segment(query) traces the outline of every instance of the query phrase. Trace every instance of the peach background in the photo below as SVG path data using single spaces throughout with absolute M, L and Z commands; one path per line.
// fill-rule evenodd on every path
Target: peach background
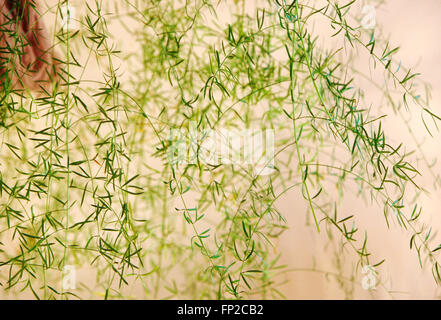
M 382 208 L 363 202 L 347 193 L 342 209 L 349 214 L 356 213 L 360 230 L 367 230 L 369 236 L 368 246 L 380 262 L 382 256 L 387 260 L 379 269 L 382 280 L 388 280 L 389 275 L 392 281 L 384 284 L 395 292 L 391 295 L 381 288 L 370 292 L 363 289 L 360 285 L 363 274 L 355 274 L 355 290 L 352 297 L 362 299 L 373 298 L 426 299 L 439 298 L 440 291 L 433 279 L 430 269 L 421 271 L 415 251 L 409 251 L 409 234 L 400 231 L 399 227 L 393 227 L 388 231 L 383 217 Z M 422 74 L 421 78 L 432 86 L 433 99 L 430 107 L 437 112 L 441 112 L 441 44 L 439 40 L 441 27 L 441 2 L 437 0 L 412 1 L 408 0 L 387 0 L 377 11 L 377 23 L 395 46 L 401 46 L 399 57 L 405 65 Z M 279 203 L 288 218 L 290 230 L 282 236 L 279 249 L 283 254 L 283 262 L 296 269 L 310 269 L 316 256 L 315 267 L 323 271 L 336 272 L 331 262 L 332 257 L 322 251 L 327 244 L 327 238 L 323 235 L 318 236 L 312 227 L 306 227 L 298 218 L 306 207 L 303 203 L 296 211 L 292 209 L 292 196 L 288 195 Z M 289 273 L 289 283 L 283 286 L 283 290 L 289 298 L 324 299 L 344 298 L 343 291 L 339 289 L 335 280 L 327 281 L 323 273 L 298 270 Z M 440 211 L 441 203 L 440 191 L 431 189 L 432 179 L 427 176 L 420 181 L 421 185 L 433 191 L 429 197 L 423 197 L 425 221 L 432 224 L 435 230 L 441 227 Z M 410 140 L 406 140 L 406 129 L 398 117 L 388 122 L 389 128 L 388 134 L 395 142 L 404 141 L 412 146 L 416 145 Z M 441 156 L 439 132 L 431 139 L 426 139 L 426 143 L 422 147 L 429 159 Z M 416 125 L 415 134 L 421 140 L 427 135 L 423 127 Z M 378 94 L 365 82 L 363 88 L 368 88 L 367 93 L 374 102 Z M 421 123 L 417 112 L 412 119 L 411 124 Z M 370 73 L 367 67 L 358 63 L 357 67 Z M 438 175 L 440 171 L 439 164 L 433 169 Z M 369 0 L 363 3 L 369 4 Z M 346 266 L 352 263 L 346 262 Z
M 338 299 L 347 297 L 360 298 L 391 298 L 382 288 L 372 291 L 367 291 L 361 288 L 361 280 L 363 276 L 360 271 L 353 273 L 354 279 L 341 279 L 343 283 L 354 283 L 354 291 L 346 295 L 332 275 L 337 272 L 333 255 L 326 248 L 331 245 L 324 231 L 319 236 L 313 226 L 306 225 L 306 205 L 295 190 L 282 198 L 277 205 L 288 221 L 289 230 L 284 233 L 276 247 L 275 253 L 282 253 L 281 262 L 287 265 L 290 271 L 278 278 L 279 282 L 289 281 L 280 286 L 279 290 L 289 299 Z M 377 23 L 390 38 L 394 44 L 401 46 L 400 57 L 404 64 L 421 73 L 421 78 L 432 85 L 432 109 L 441 114 L 441 45 L 440 41 L 441 19 L 441 0 L 387 0 L 382 7 L 377 10 Z M 394 297 L 403 299 L 438 298 L 440 293 L 436 286 L 429 269 L 420 270 L 415 252 L 409 250 L 409 235 L 394 226 L 388 231 L 383 217 L 382 208 L 363 201 L 347 192 L 341 210 L 349 214 L 356 212 L 360 229 L 367 230 L 369 237 L 369 248 L 378 259 L 386 258 L 386 262 L 379 270 L 386 286 L 391 288 Z M 425 209 L 425 220 L 437 228 L 441 227 L 440 211 L 441 203 L 440 190 L 423 197 Z M 114 39 L 122 50 L 135 50 L 136 46 L 128 45 L 134 41 L 121 29 L 112 28 Z M 436 134 L 432 140 L 426 142 L 423 147 L 429 159 L 441 156 L 439 140 L 440 135 Z M 391 129 L 389 133 L 397 143 L 402 140 L 404 127 L 398 119 L 388 123 Z M 96 62 L 92 61 L 87 69 L 85 79 L 92 79 L 99 76 Z M 350 253 L 341 263 L 349 278 L 351 276 L 353 263 Z M 431 181 L 430 177 L 420 182 L 426 187 L 431 190 Z M 82 1 L 71 1 L 81 14 Z M 416 136 L 423 136 L 424 128 L 417 127 Z M 45 1 L 50 7 L 59 1 Z M 372 100 L 375 101 L 376 94 L 372 88 Z M 44 17 L 50 25 L 51 15 Z M 366 66 L 360 66 L 360 69 L 370 71 Z M 83 271 L 79 276 L 86 276 L 88 271 Z M 439 173 L 439 165 L 434 169 Z

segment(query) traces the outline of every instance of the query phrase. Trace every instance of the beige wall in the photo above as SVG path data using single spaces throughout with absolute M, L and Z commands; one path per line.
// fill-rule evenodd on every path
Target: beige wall
M 290 271 L 277 279 L 282 282 L 289 281 L 280 286 L 280 291 L 289 299 L 306 298 L 328 299 L 349 297 L 360 298 L 387 298 L 391 296 L 382 288 L 369 292 L 361 288 L 362 271 L 354 272 L 350 252 L 340 263 L 348 279 L 341 279 L 342 283 L 354 283 L 355 292 L 346 296 L 332 274 L 337 273 L 335 255 L 325 232 L 318 234 L 312 225 L 306 226 L 306 205 L 296 190 L 287 194 L 276 204 L 288 221 L 289 230 L 284 233 L 275 249 L 275 253 L 281 253 L 281 263 L 286 264 Z M 400 57 L 406 66 L 415 66 L 415 70 L 421 73 L 423 79 L 432 85 L 433 102 L 431 107 L 441 113 L 441 44 L 440 40 L 441 20 L 441 0 L 388 0 L 377 12 L 377 23 L 382 27 L 385 34 L 390 36 L 392 43 L 401 46 Z M 369 248 L 377 259 L 387 258 L 379 270 L 385 286 L 394 292 L 392 297 L 401 298 L 436 298 L 439 294 L 429 269 L 420 270 L 415 252 L 409 250 L 409 234 L 392 225 L 388 231 L 383 218 L 382 207 L 362 201 L 347 191 L 341 210 L 348 214 L 357 213 L 360 229 L 367 230 L 369 237 Z M 425 208 L 425 221 L 430 222 L 437 228 L 441 227 L 440 209 L 441 203 L 440 190 L 423 197 Z M 120 28 L 114 28 L 113 36 L 122 50 L 135 50 L 134 41 Z M 441 148 L 439 142 L 440 135 L 436 134 L 432 141 L 428 141 L 423 147 L 429 158 L 441 156 Z M 389 132 L 396 142 L 401 141 L 403 128 L 401 121 L 397 120 L 388 124 L 394 129 Z M 100 76 L 96 61 L 91 61 L 83 78 L 92 79 Z M 77 12 L 82 13 L 82 1 L 72 1 L 77 8 Z M 420 181 L 431 190 L 430 179 Z M 58 1 L 47 1 L 48 5 L 52 5 Z M 85 54 L 79 57 L 83 61 L 87 58 Z M 369 70 L 368 66 L 360 66 L 361 69 Z M 49 25 L 51 17 L 46 17 Z M 133 297 L 138 296 L 135 290 Z M 439 172 L 439 166 L 434 169 Z
M 421 271 L 416 253 L 409 250 L 410 233 L 403 232 L 396 226 L 391 226 L 391 230 L 387 230 L 381 207 L 363 202 L 347 193 L 342 207 L 344 213 L 357 215 L 360 230 L 366 229 L 369 235 L 368 246 L 378 261 L 385 257 L 386 261 L 379 269 L 382 280 L 392 279 L 390 283 L 386 282 L 385 286 L 395 292 L 391 297 L 381 286 L 371 293 L 361 288 L 360 282 L 363 276 L 359 270 L 356 274 L 354 298 L 399 298 L 406 299 L 439 298 L 440 291 L 433 279 L 430 268 Z M 421 77 L 431 85 L 433 98 L 431 108 L 439 113 L 441 109 L 441 44 L 439 40 L 441 27 L 441 1 L 437 0 L 412 1 L 408 0 L 387 0 L 381 8 L 377 10 L 377 23 L 382 27 L 384 34 L 390 38 L 392 45 L 401 47 L 399 56 L 405 65 L 422 74 Z M 304 217 L 305 203 L 293 209 L 293 197 L 287 195 L 280 205 L 287 217 L 291 229 L 283 235 L 278 250 L 282 255 L 283 262 L 296 269 L 310 269 L 314 264 L 314 256 L 316 269 L 335 272 L 335 265 L 332 265 L 332 256 L 322 252 L 322 248 L 326 247 L 328 242 L 325 235 L 318 236 L 313 227 L 307 228 L 297 217 Z M 307 271 L 292 271 L 287 278 L 291 281 L 283 286 L 283 290 L 290 298 L 320 298 L 331 299 L 344 297 L 335 280 L 327 281 L 323 273 Z M 434 192 L 429 196 L 423 196 L 424 214 L 424 221 L 432 224 L 435 230 L 441 227 L 440 209 L 441 205 L 441 194 L 439 190 L 433 190 L 432 185 L 433 180 L 430 176 L 420 179 L 421 186 Z M 406 136 L 407 130 L 402 121 L 397 117 L 387 123 L 391 126 L 388 133 L 397 144 Z M 430 159 L 441 156 L 440 134 L 436 133 L 433 139 L 427 139 L 422 148 Z M 415 113 L 411 123 L 416 129 L 415 134 L 421 142 L 427 134 L 424 128 L 416 123 L 421 123 L 419 114 Z M 376 95 L 374 88 L 366 94 L 371 95 L 374 103 Z M 360 64 L 356 66 L 369 73 L 369 68 Z M 408 144 L 415 146 L 413 140 L 403 140 Z M 440 171 L 439 165 L 433 169 L 438 175 Z M 348 261 L 344 264 L 348 267 L 352 264 Z M 297 195 L 295 203 L 300 203 Z

